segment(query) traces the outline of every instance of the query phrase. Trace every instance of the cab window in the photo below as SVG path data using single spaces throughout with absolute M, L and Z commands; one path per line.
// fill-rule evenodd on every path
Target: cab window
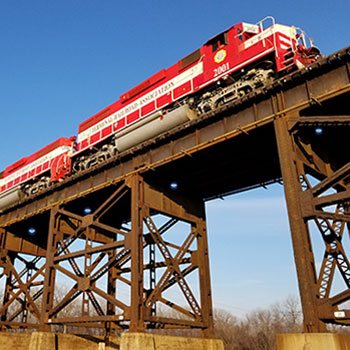
M 242 30 L 239 28 L 237 29 L 238 35 L 239 40 L 243 42 L 243 37 Z
M 247 32 L 248 31 L 243 32 L 240 28 L 237 28 L 237 35 L 238 39 L 242 42 L 245 41 L 255 35 L 257 33 Z
M 220 48 L 225 45 L 227 45 L 227 33 L 223 33 L 221 34 L 220 34 L 214 38 L 213 38 L 211 43 L 212 47 L 212 52 L 214 52 L 218 50 Z

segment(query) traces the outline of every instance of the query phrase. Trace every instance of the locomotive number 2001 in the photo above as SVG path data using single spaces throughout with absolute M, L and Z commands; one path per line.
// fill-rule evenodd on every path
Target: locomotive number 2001
M 216 77 L 220 75 L 228 70 L 229 70 L 229 63 L 226 63 L 214 69 L 214 77 Z

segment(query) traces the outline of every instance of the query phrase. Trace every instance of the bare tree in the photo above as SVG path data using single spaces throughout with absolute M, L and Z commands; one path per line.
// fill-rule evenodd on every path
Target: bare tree
M 256 310 L 248 314 L 244 319 L 238 320 L 229 312 L 220 310 L 214 313 L 215 321 L 216 336 L 223 340 L 226 350 L 276 350 L 276 333 L 293 333 L 302 331 L 302 316 L 298 300 L 293 297 L 288 297 L 284 302 L 273 304 L 270 308 L 262 310 Z
M 237 348 L 235 348 L 236 340 L 239 336 L 237 333 L 237 319 L 229 312 L 225 310 L 217 309 L 214 312 L 214 322 L 216 337 L 222 340 L 225 346 L 225 350 L 233 350 Z

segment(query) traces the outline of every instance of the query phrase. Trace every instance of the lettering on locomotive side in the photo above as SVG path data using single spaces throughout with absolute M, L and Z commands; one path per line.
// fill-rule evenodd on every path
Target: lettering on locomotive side
M 224 73 L 230 69 L 229 63 L 226 63 L 216 68 L 214 68 L 214 77 L 216 77 Z
M 154 100 L 162 95 L 166 93 L 172 88 L 175 86 L 175 83 L 171 81 L 157 89 L 151 92 L 143 97 L 139 100 L 140 107 L 141 107 L 145 104 Z
M 175 88 L 199 75 L 199 74 L 203 73 L 203 62 L 201 62 L 169 81 L 139 98 L 135 101 L 101 121 L 97 124 L 79 134 L 78 137 L 78 143 L 94 134 L 101 130 L 105 127 L 116 123 L 120 119 L 140 109 L 145 105 L 170 92 Z
M 93 134 L 97 132 L 107 126 L 118 121 L 121 118 L 141 108 L 148 103 L 153 101 L 172 90 L 176 85 L 174 81 L 169 81 L 169 82 L 152 91 L 121 110 L 104 119 L 104 120 L 95 125 L 89 129 L 89 134 Z

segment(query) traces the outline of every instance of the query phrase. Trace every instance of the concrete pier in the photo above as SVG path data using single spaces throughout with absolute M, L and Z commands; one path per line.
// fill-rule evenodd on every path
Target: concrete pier
M 30 334 L 20 333 L 0 333 L 0 350 L 79 350 L 113 350 L 120 349 L 120 337 L 113 337 L 110 342 L 109 346 L 105 346 L 103 339 L 91 336 L 83 336 L 67 334 L 44 332 L 34 332 Z
M 120 350 L 224 350 L 223 341 L 216 339 L 190 338 L 185 337 L 169 336 L 157 335 L 142 333 L 123 333 L 121 337 Z
M 221 340 L 214 339 L 192 338 L 172 336 L 155 335 L 146 333 L 124 333 L 119 337 L 111 337 L 109 343 L 105 344 L 102 339 L 96 337 L 44 332 L 33 332 L 32 334 L 14 333 L 0 333 L 0 350 L 7 350 L 11 349 L 20 350 L 225 350 Z
M 306 333 L 304 334 L 278 334 L 276 339 L 277 343 L 277 350 L 350 350 L 350 335 L 337 334 L 331 333 Z

